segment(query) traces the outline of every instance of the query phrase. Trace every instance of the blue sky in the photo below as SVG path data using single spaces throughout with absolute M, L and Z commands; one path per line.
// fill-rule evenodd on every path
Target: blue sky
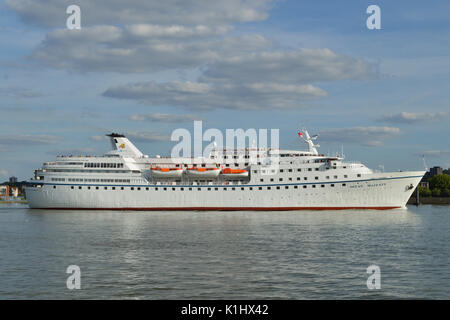
M 27 180 L 35 169 L 58 154 L 99 154 L 108 150 L 109 144 L 101 136 L 112 131 L 126 133 L 147 155 L 168 154 L 175 143 L 168 140 L 175 128 L 193 129 L 193 119 L 203 119 L 205 128 L 279 128 L 281 148 L 305 148 L 295 133 L 300 126 L 307 126 L 312 133 L 319 133 L 322 153 L 337 152 L 343 144 L 347 160 L 359 160 L 376 170 L 380 164 L 388 170 L 423 169 L 421 155 L 425 154 L 427 164 L 450 167 L 449 121 L 450 117 L 450 3 L 446 1 L 324 1 L 229 0 L 225 1 L 117 1 L 4 0 L 0 2 L 0 148 L 0 181 L 13 174 Z M 81 30 L 67 30 L 65 9 L 72 3 L 81 6 Z M 381 30 L 368 30 L 366 8 L 373 3 L 381 8 Z

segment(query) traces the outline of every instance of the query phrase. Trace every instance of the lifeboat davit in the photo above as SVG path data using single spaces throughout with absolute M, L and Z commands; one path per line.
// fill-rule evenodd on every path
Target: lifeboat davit
M 240 179 L 248 177 L 249 174 L 247 170 L 241 169 L 236 169 L 226 168 L 222 170 L 221 176 L 227 179 Z
M 182 168 L 166 168 L 154 167 L 156 168 L 151 168 L 152 176 L 156 178 L 179 178 L 182 176 L 183 170 Z
M 200 168 L 187 168 L 185 172 L 187 177 L 192 178 L 217 178 L 220 173 L 220 168 L 206 168 L 202 167 Z

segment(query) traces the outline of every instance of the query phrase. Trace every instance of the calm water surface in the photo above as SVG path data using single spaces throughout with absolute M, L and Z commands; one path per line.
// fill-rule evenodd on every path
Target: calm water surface
M 0 205 L 0 299 L 257 299 L 368 299 L 417 298 L 450 299 L 450 206 L 430 206 L 410 207 L 406 210 L 380 211 L 336 211 L 248 212 L 142 212 L 58 211 L 30 210 L 23 206 Z M 366 268 L 374 263 L 381 268 L 381 290 L 368 290 Z M 81 269 L 81 290 L 68 290 L 66 268 L 70 265 L 78 265 Z

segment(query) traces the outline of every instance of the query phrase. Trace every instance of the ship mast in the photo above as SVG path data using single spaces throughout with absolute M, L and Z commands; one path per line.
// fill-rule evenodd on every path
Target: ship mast
M 306 143 L 308 144 L 309 148 L 309 152 L 313 155 L 318 155 L 318 152 L 316 148 L 321 146 L 318 144 L 314 144 L 314 142 L 312 142 L 318 138 L 318 135 L 315 135 L 311 137 L 306 129 L 303 129 L 303 133 L 305 134 L 301 135 L 301 136 Z

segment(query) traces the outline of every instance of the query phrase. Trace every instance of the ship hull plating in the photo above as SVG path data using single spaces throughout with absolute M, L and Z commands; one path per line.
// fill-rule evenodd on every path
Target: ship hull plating
M 132 186 L 79 184 L 43 184 L 38 187 L 26 187 L 26 195 L 30 208 L 49 209 L 120 210 L 261 210 L 269 211 L 290 210 L 329 210 L 352 209 L 385 209 L 404 208 L 412 193 L 424 174 L 421 170 L 413 172 L 379 173 L 368 174 L 357 180 L 327 181 L 316 181 L 308 183 L 227 185 L 137 185 Z

